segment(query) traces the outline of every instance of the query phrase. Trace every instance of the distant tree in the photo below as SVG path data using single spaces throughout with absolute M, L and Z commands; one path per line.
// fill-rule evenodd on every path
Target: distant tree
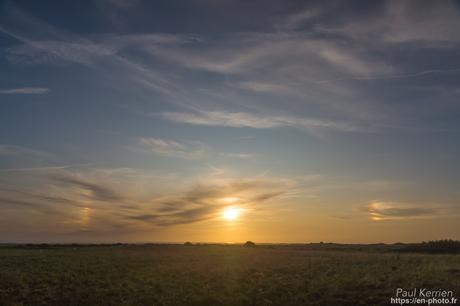
M 188 241 L 183 244 L 186 246 L 192 246 L 193 244 L 189 241 Z
M 250 241 L 246 241 L 243 246 L 246 247 L 255 247 L 256 245 L 254 242 Z

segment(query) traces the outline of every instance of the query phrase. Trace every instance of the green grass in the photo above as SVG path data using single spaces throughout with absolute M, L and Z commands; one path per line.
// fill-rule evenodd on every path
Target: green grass
M 194 246 L 165 245 L 161 246 L 116 246 L 34 249 L 0 248 L 0 305 L 223 305 L 386 305 L 397 287 L 413 288 L 427 287 L 453 290 L 457 296 L 460 292 L 460 255 L 432 255 L 345 251 L 321 251 L 279 246 L 272 248 L 265 247 L 245 248 L 238 246 Z

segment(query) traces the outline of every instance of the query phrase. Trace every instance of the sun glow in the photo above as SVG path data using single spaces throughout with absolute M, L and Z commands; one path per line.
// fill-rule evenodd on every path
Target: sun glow
M 221 199 L 224 202 L 230 204 L 237 202 L 240 199 L 236 197 L 225 197 Z
M 222 213 L 223 218 L 229 221 L 235 220 L 239 217 L 240 213 L 240 210 L 234 207 L 228 207 L 224 209 Z

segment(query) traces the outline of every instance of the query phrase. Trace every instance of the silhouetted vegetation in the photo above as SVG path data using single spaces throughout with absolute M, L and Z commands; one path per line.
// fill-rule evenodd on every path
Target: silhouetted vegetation
M 246 247 L 255 247 L 256 245 L 254 242 L 250 241 L 246 241 L 243 246 Z
M 450 240 L 439 240 L 437 241 L 431 241 L 408 245 L 401 249 L 401 251 L 406 252 L 413 252 L 424 253 L 437 254 L 435 253 L 444 254 L 456 254 L 460 253 L 460 241 Z

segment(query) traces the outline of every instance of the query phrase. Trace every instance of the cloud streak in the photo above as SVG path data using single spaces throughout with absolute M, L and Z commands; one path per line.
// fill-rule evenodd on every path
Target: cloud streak
M 22 43 L 5 49 L 9 61 L 13 63 L 28 64 L 78 64 L 91 69 L 96 73 L 100 73 L 113 81 L 120 78 L 133 84 L 156 92 L 171 98 L 177 105 L 188 106 L 181 102 L 187 98 L 182 89 L 163 75 L 143 64 L 124 56 L 119 55 L 120 51 L 130 47 L 160 45 L 181 44 L 195 39 L 185 36 L 156 33 L 141 35 L 98 35 L 90 37 L 85 37 L 60 30 L 45 22 L 35 18 L 21 10 L 15 8 L 7 10 L 5 21 L 10 21 L 9 25 L 4 24 L 0 25 L 0 31 Z
M 153 202 L 157 205 L 156 212 L 152 213 L 132 214 L 125 217 L 129 220 L 136 220 L 160 226 L 168 226 L 191 223 L 217 218 L 222 209 L 229 205 L 236 205 L 243 209 L 252 209 L 256 207 L 260 208 L 262 204 L 273 199 L 288 195 L 294 186 L 282 180 L 262 178 L 249 178 L 251 179 L 229 180 L 220 182 L 198 185 L 191 189 L 175 196 L 166 196 Z
M 223 153 L 219 153 L 219 156 L 231 158 L 244 159 L 242 160 L 252 159 L 254 157 L 253 154 L 243 153 L 225 153 L 221 152 Z
M 12 95 L 17 94 L 36 95 L 38 95 L 45 94 L 49 92 L 49 88 L 35 87 L 22 87 L 22 88 L 2 89 L 0 89 L 0 94 L 8 94 Z
M 171 140 L 167 140 L 156 138 L 139 138 L 138 141 L 139 145 L 147 150 L 159 155 L 165 156 L 176 157 L 186 159 L 198 159 L 203 158 L 206 154 L 206 146 L 199 142 L 188 142 L 188 144 L 180 143 L 176 141 Z
M 373 202 L 366 207 L 367 211 L 371 219 L 375 221 L 386 220 L 393 220 L 413 218 L 430 217 L 436 217 L 440 214 L 440 210 L 435 208 L 429 207 L 406 205 L 401 203 L 387 202 Z
M 249 128 L 264 129 L 284 127 L 291 127 L 306 130 L 324 129 L 329 130 L 353 132 L 360 132 L 369 131 L 351 124 L 321 119 L 296 117 L 290 116 L 275 116 L 258 115 L 250 113 L 240 112 L 208 111 L 208 112 L 189 113 L 169 112 L 160 113 L 160 116 L 167 120 L 174 122 L 194 125 L 232 127 L 237 128 Z
M 55 155 L 51 153 L 25 147 L 21 146 L 6 144 L 0 144 L 0 156 L 26 156 L 35 158 L 46 159 L 57 157 Z
M 44 172 L 51 170 L 60 170 L 79 167 L 85 167 L 93 165 L 89 163 L 85 163 L 87 164 L 73 164 L 67 165 L 53 166 L 33 167 L 12 168 L 0 169 L 0 172 L 19 172 L 38 171 L 46 171 Z
M 97 201 L 108 202 L 116 202 L 120 203 L 125 201 L 125 198 L 120 195 L 116 192 L 100 184 L 95 183 L 80 179 L 79 178 L 66 175 L 53 175 L 49 177 L 57 182 L 61 183 L 68 184 L 78 187 L 90 192 L 89 197 Z
M 26 209 L 28 212 L 37 211 L 51 214 L 50 218 L 61 218 L 65 228 L 69 229 L 73 226 L 80 227 L 80 223 L 67 220 L 74 218 L 80 218 L 81 213 L 90 210 L 93 215 L 99 215 L 103 212 L 104 222 L 116 224 L 123 224 L 131 228 L 160 226 L 165 227 L 183 224 L 189 224 L 219 218 L 222 209 L 230 205 L 237 206 L 243 211 L 264 210 L 266 205 L 276 199 L 280 200 L 291 196 L 298 186 L 295 181 L 284 178 L 269 177 L 204 179 L 202 183 L 197 183 L 190 187 L 178 186 L 178 190 L 172 193 L 162 192 L 156 196 L 144 196 L 136 192 L 129 191 L 134 184 L 138 187 L 140 178 L 134 180 L 130 177 L 122 177 L 117 171 L 73 170 L 56 170 L 30 177 L 38 180 L 38 185 L 31 184 L 28 189 L 24 186 L 19 189 L 0 189 L 0 205 L 19 211 Z M 97 232 L 100 228 L 97 223 L 86 222 L 89 229 Z M 117 188 L 116 184 L 121 184 L 122 188 Z
M 460 68 L 456 69 L 438 69 L 426 70 L 419 72 L 402 74 L 390 75 L 378 75 L 366 77 L 341 78 L 337 79 L 325 80 L 318 81 L 318 83 L 325 83 L 342 81 L 359 80 L 365 81 L 368 80 L 383 80 L 400 79 L 409 78 L 420 77 L 432 74 L 456 73 L 460 73 Z

